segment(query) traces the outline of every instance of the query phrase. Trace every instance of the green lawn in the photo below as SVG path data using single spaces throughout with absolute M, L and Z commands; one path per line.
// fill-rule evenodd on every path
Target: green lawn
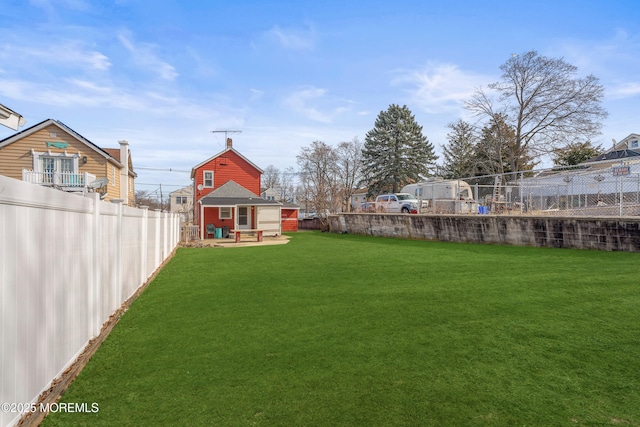
M 46 419 L 45 426 L 93 425 L 312 426 L 509 426 L 640 425 L 640 254 L 428 242 L 306 232 L 294 234 L 287 245 L 239 248 L 181 249 L 125 315 L 61 401 L 99 404 L 99 413 L 54 413 Z

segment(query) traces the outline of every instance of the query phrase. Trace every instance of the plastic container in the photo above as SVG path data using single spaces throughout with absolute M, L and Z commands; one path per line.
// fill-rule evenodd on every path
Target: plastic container
M 222 237 L 222 228 L 216 228 L 215 231 L 215 238 L 217 239 L 221 239 Z

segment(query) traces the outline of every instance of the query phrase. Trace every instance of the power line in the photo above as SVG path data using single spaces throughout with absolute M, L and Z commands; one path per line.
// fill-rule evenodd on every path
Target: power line
M 188 173 L 192 172 L 189 170 L 181 170 L 170 168 L 166 169 L 160 168 L 138 167 L 134 168 L 136 169 L 143 170 L 165 171 L 172 172 Z
M 184 185 L 172 184 L 152 183 L 141 183 L 135 182 L 135 185 L 157 186 L 162 185 L 163 185 L 167 187 L 186 187 L 191 186 L 188 184 Z

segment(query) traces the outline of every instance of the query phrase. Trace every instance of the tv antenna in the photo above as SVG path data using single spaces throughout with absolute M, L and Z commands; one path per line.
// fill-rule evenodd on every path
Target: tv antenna
M 210 132 L 213 133 L 224 133 L 225 139 L 224 138 L 225 143 L 225 145 L 228 139 L 228 135 L 242 133 L 242 131 L 240 130 L 214 130 Z

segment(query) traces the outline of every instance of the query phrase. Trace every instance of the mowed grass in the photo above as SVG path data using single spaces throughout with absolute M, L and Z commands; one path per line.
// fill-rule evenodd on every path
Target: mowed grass
M 181 249 L 124 316 L 61 401 L 99 404 L 99 413 L 55 413 L 46 418 L 46 426 L 92 425 L 311 426 L 509 426 L 640 425 L 640 254 L 410 241 L 370 237 L 300 232 L 287 245 L 225 249 Z

